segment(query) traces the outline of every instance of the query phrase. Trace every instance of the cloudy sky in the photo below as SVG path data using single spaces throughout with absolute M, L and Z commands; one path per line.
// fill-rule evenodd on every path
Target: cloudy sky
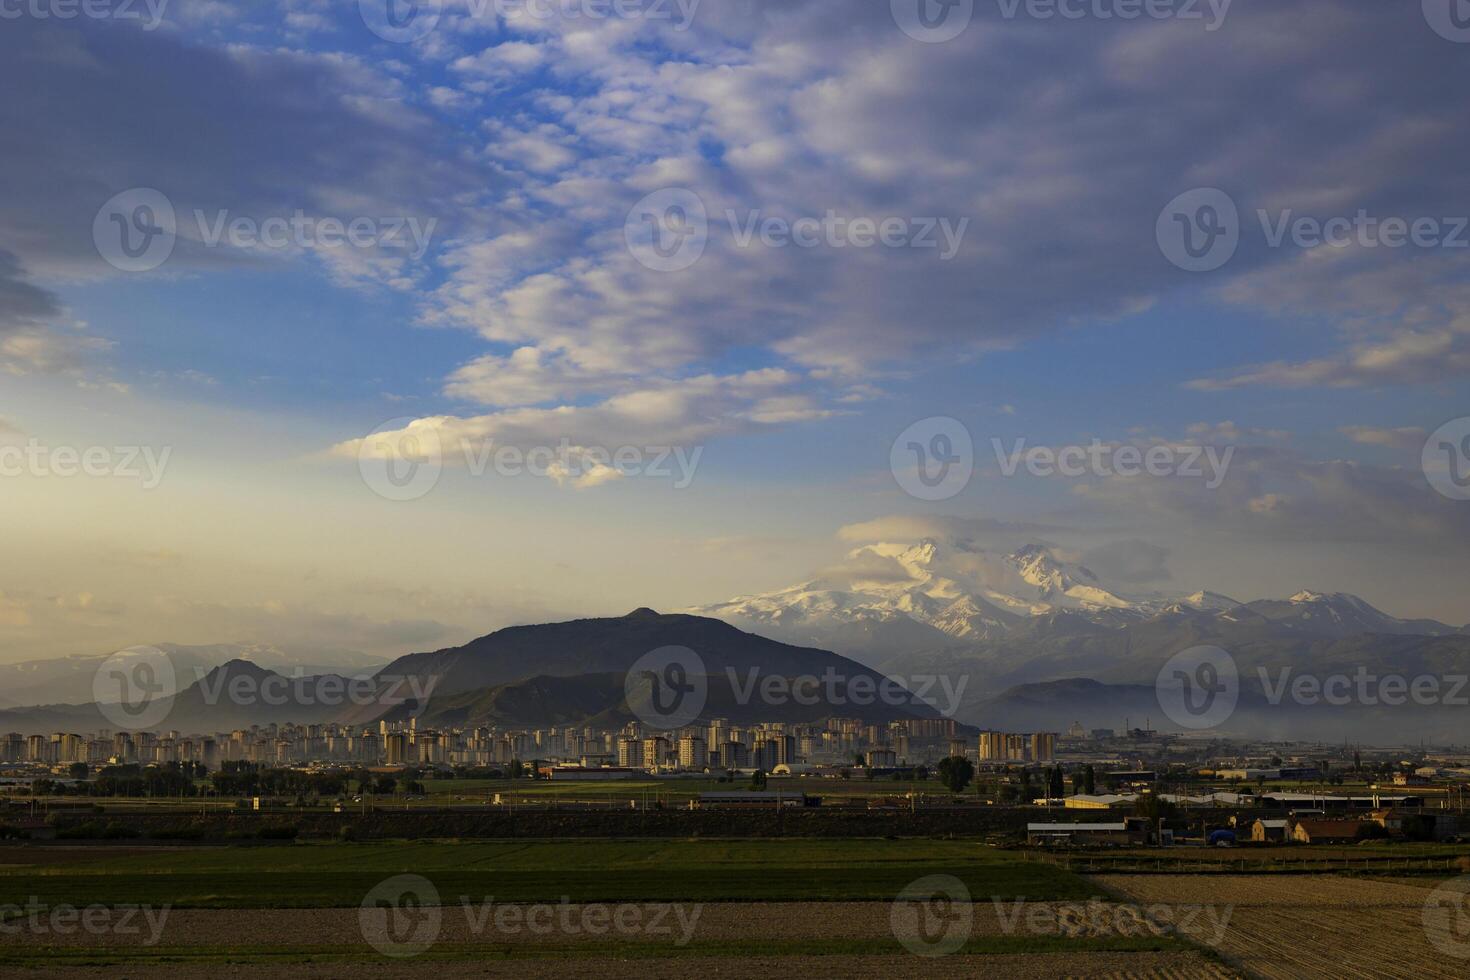
M 512 622 L 702 604 L 800 582 L 862 540 L 963 527 L 1053 542 L 1124 588 L 1224 592 L 1242 600 L 1312 589 L 1356 592 L 1396 615 L 1470 621 L 1470 491 L 1470 344 L 1469 33 L 1448 1 L 1254 0 L 1166 3 L 889 0 L 448 0 L 444 3 L 172 0 L 93 5 L 94 18 L 49 0 L 0 4 L 0 255 L 0 659 L 104 652 L 131 644 L 254 641 L 389 654 L 451 644 Z M 1006 464 L 1014 450 L 1071 446 L 1229 455 L 1222 481 L 1181 473 L 1043 475 Z M 974 467 L 968 483 L 931 489 L 912 446 Z

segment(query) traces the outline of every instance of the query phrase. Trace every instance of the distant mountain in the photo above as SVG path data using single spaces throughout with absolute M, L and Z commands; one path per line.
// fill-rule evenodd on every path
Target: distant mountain
M 349 679 L 338 675 L 282 675 L 246 660 L 232 660 L 201 675 L 176 669 L 180 691 L 159 701 L 157 709 L 149 715 L 162 720 L 146 725 L 147 730 L 159 732 L 173 730 L 188 734 L 223 732 L 258 725 L 293 723 L 306 724 L 327 722 L 342 712 L 343 694 Z M 0 730 L 34 734 L 61 732 L 86 733 L 101 730 L 122 730 L 112 706 L 83 702 L 0 709 Z
M 633 717 L 624 702 L 623 678 L 642 656 L 665 647 L 685 647 L 695 652 L 703 665 L 708 704 L 704 717 L 724 717 L 744 723 L 762 720 L 818 721 L 831 716 L 860 717 L 877 722 L 909 717 L 938 717 L 930 705 L 906 697 L 903 704 L 854 704 L 771 704 L 757 695 L 737 698 L 730 681 L 732 671 L 739 684 L 748 684 L 751 677 L 839 676 L 847 681 L 861 677 L 877 686 L 886 680 L 879 672 L 826 650 L 790 645 L 747 632 L 715 619 L 682 614 L 662 615 L 644 607 L 624 616 L 502 629 L 460 647 L 400 657 L 377 674 L 384 684 L 403 684 L 406 679 L 433 693 L 424 723 L 523 724 L 601 724 L 617 728 Z M 341 719 L 356 724 L 376 719 L 370 709 L 346 712 Z
M 995 683 L 1057 677 L 1049 658 L 1074 659 L 1073 642 L 1088 636 L 1111 653 L 1119 644 L 1099 639 L 1123 630 L 1129 643 L 1140 635 L 1184 634 L 1280 640 L 1372 634 L 1428 636 L 1470 635 L 1470 627 L 1460 629 L 1430 620 L 1398 620 L 1352 595 L 1301 592 L 1287 600 L 1260 600 L 1244 604 L 1213 591 L 1135 594 L 1107 586 L 1086 566 L 1066 561 L 1047 545 L 1029 544 L 1008 553 L 987 552 L 968 542 L 924 539 L 914 544 L 872 544 L 856 549 L 829 579 L 701 607 L 693 611 L 784 640 L 826 647 L 887 671 L 906 672 L 916 664 L 962 661 L 979 662 L 999 670 Z
M 1071 612 L 1102 625 L 1119 627 L 1171 610 L 1225 611 L 1240 603 L 1214 592 L 1131 594 L 1107 587 L 1088 567 L 1066 561 L 1047 545 L 1029 544 L 1009 553 L 986 552 L 965 541 L 944 543 L 928 537 L 913 544 L 872 543 L 851 551 L 835 576 L 793 587 L 700 607 L 692 611 L 789 641 L 819 645 L 886 669 L 892 667 L 894 651 L 963 649 L 1026 629 L 1032 620 Z
M 562 677 L 543 675 L 490 688 L 432 699 L 426 712 L 419 716 L 419 728 L 498 726 L 502 728 L 540 728 L 554 725 L 616 730 L 637 719 L 626 702 L 623 672 Z M 791 698 L 772 703 L 740 696 L 741 677 L 733 685 L 727 673 L 705 675 L 707 698 L 701 718 L 722 718 L 737 726 L 769 721 L 814 725 L 833 715 L 858 718 L 872 725 L 906 717 L 934 717 L 937 713 L 923 707 L 896 707 L 881 703 L 807 704 Z M 400 711 L 385 716 L 392 720 L 406 716 Z M 854 663 L 850 669 L 863 670 Z
M 1277 625 L 1315 635 L 1344 637 L 1367 633 L 1434 636 L 1453 635 L 1464 631 L 1436 621 L 1424 619 L 1401 620 L 1380 611 L 1359 597 L 1344 593 L 1323 594 L 1303 590 L 1286 600 L 1259 600 L 1248 603 L 1234 613 L 1237 618 L 1243 618 L 1249 613 L 1254 613 Z
M 1299 704 L 1288 698 L 1271 701 L 1253 671 L 1243 673 L 1238 701 L 1230 715 L 1207 731 L 1191 733 L 1199 738 L 1224 737 L 1258 740 L 1306 740 L 1386 746 L 1408 746 L 1426 742 L 1444 745 L 1465 743 L 1464 704 L 1417 705 L 1393 707 L 1377 704 Z M 983 721 L 980 727 L 1017 731 L 1065 731 L 1075 722 L 1086 731 L 1102 728 L 1122 733 L 1126 728 L 1150 728 L 1163 733 L 1192 734 L 1167 717 L 1153 684 L 1106 684 L 1090 678 L 1068 678 L 1017 686 L 970 706 L 968 713 Z
M 338 673 L 357 676 L 373 672 L 382 666 L 382 658 L 349 651 L 322 651 L 287 652 L 275 647 L 255 644 L 221 644 L 194 646 L 160 643 L 157 648 L 167 653 L 182 684 L 191 683 L 204 673 L 236 660 L 248 662 L 286 675 Z M 81 655 L 0 665 L 0 705 L 76 704 L 88 702 L 93 698 L 93 677 L 112 653 Z
M 1174 655 L 1193 646 L 1219 646 L 1230 652 L 1240 669 L 1244 691 L 1240 719 L 1251 719 L 1263 671 L 1275 678 L 1284 670 L 1326 678 L 1365 669 L 1378 676 L 1453 678 L 1470 674 L 1470 627 L 1457 628 L 1432 620 L 1395 618 L 1355 595 L 1301 591 L 1287 599 L 1240 602 L 1215 592 L 1137 594 L 1111 587 L 1086 566 L 1068 560 L 1039 542 L 1004 552 L 986 551 L 967 541 L 925 539 L 913 544 L 872 544 L 856 549 L 826 578 L 805 585 L 702 607 L 698 611 L 782 639 L 827 647 L 897 676 L 938 675 L 967 685 L 958 720 L 981 726 L 1064 727 L 1082 713 L 1100 714 L 1099 726 L 1122 727 L 1124 715 L 1161 715 L 1153 686 L 1163 665 Z M 1295 724 L 1344 736 L 1344 722 L 1391 725 L 1401 732 L 1440 730 L 1447 716 L 1440 711 L 1422 727 L 1411 708 L 1365 712 L 1287 709 L 1264 711 L 1256 721 L 1281 734 Z
M 401 657 L 380 670 L 378 677 L 434 679 L 436 697 L 490 688 L 540 675 L 556 677 L 624 673 L 643 655 L 665 646 L 685 646 L 695 651 L 713 675 L 731 668 L 743 673 L 751 668 L 787 675 L 819 675 L 828 667 L 844 674 L 864 674 L 879 680 L 880 674 L 826 650 L 795 646 L 743 631 L 716 619 L 681 614 L 665 615 L 641 608 L 624 617 L 576 620 L 571 622 L 506 628 L 474 640 L 463 646 Z
M 369 724 L 382 719 L 420 718 L 423 724 L 489 724 L 533 727 L 592 724 L 615 728 L 634 718 L 625 701 L 624 677 L 644 655 L 668 646 L 692 649 L 702 664 L 707 707 L 700 717 L 724 717 L 741 724 L 764 720 L 815 722 L 836 715 L 880 723 L 896 719 L 940 717 L 935 708 L 899 690 L 901 697 L 879 698 L 870 693 L 894 684 L 870 668 L 824 650 L 792 646 L 741 631 L 718 620 L 639 609 L 626 616 L 503 629 L 460 647 L 401 657 L 380 671 L 351 698 L 341 694 L 349 679 L 336 675 L 284 676 L 246 660 L 233 660 L 195 678 L 177 670 L 182 691 L 160 702 L 155 731 L 216 732 L 275 722 Z M 0 711 L 0 729 L 29 732 L 82 731 L 121 727 L 96 703 L 72 703 Z M 847 698 L 831 703 L 823 686 L 818 699 L 781 696 L 772 701 L 751 684 L 766 678 L 838 677 Z M 866 702 L 847 690 L 855 679 L 869 685 Z

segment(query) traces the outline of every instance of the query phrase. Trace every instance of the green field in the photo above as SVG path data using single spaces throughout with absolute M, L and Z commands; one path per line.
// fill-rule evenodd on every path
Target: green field
M 744 791 L 749 788 L 749 780 L 720 783 L 717 778 L 649 778 L 615 780 L 559 780 L 426 779 L 421 782 L 432 805 L 452 804 L 458 796 L 465 802 L 483 802 L 497 794 L 509 799 L 525 801 L 559 801 L 571 799 L 593 801 L 661 800 L 666 803 L 688 802 L 703 793 Z M 862 777 L 843 779 L 798 777 L 769 777 L 766 789 L 793 794 L 806 794 L 836 801 L 846 798 L 900 797 L 912 792 L 928 797 L 948 799 L 952 796 L 936 778 L 924 780 L 869 779 Z M 973 796 L 977 790 L 972 784 L 963 795 Z
M 153 848 L 120 856 L 98 846 L 94 857 L 72 851 L 65 861 L 48 859 L 49 846 L 6 848 L 0 868 L 0 891 L 10 896 L 35 896 L 44 903 L 169 903 L 180 908 L 353 907 L 383 878 L 404 872 L 427 876 L 445 897 L 494 895 L 500 901 L 806 901 L 890 900 L 914 879 L 930 874 L 954 874 L 976 895 L 1039 900 L 1086 899 L 1097 890 L 1066 870 L 971 842 L 905 840 L 569 841 L 310 844 L 270 847 Z

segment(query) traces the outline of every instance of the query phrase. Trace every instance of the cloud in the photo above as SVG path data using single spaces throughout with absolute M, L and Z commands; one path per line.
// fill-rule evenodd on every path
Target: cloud
M 1334 545 L 1365 544 L 1427 554 L 1455 554 L 1470 534 L 1470 512 L 1432 491 L 1416 464 L 1413 470 L 1378 466 L 1342 459 L 1315 459 L 1296 450 L 1265 446 L 1239 446 L 1225 479 L 1218 489 L 1208 490 L 1198 481 L 1170 477 L 1098 478 L 1074 488 L 1080 499 L 1090 506 L 1143 523 L 1155 523 L 1161 532 L 1188 530 L 1192 533 L 1213 533 L 1273 541 L 1330 542 Z
M 1419 451 L 1428 437 L 1427 430 L 1415 426 L 1392 428 L 1385 428 L 1365 426 L 1346 426 L 1338 430 L 1354 442 L 1359 444 L 1384 446 L 1396 449 Z
M 1167 563 L 1169 549 L 1136 539 L 1127 539 L 1106 543 L 1086 551 L 1082 557 L 1082 562 L 1104 581 L 1114 581 L 1131 584 L 1160 582 L 1172 578 Z
M 487 209 L 484 234 L 457 237 L 441 256 L 445 279 L 422 310 L 423 323 L 473 329 L 492 349 L 452 373 L 448 394 L 494 406 L 582 403 L 640 389 L 650 379 L 707 374 L 733 354 L 806 373 L 807 385 L 747 414 L 767 423 L 829 418 L 828 402 L 858 403 L 885 370 L 1013 348 L 1060 326 L 1108 327 L 1202 281 L 1182 275 L 1159 255 L 1154 222 L 1167 199 L 1194 186 L 1226 186 L 1249 217 L 1257 207 L 1319 212 L 1436 213 L 1446 201 L 1470 199 L 1470 181 L 1461 168 L 1470 140 L 1441 81 L 1459 70 L 1455 45 L 1425 43 L 1423 20 L 1388 7 L 1301 0 L 1235 9 L 1217 32 L 1190 21 L 1082 21 L 1066 30 L 977 10 L 973 27 L 946 45 L 917 44 L 897 30 L 882 3 L 843 11 L 838 31 L 830 3 L 754 0 L 738 10 L 706 4 L 687 32 L 644 20 L 509 17 L 491 24 L 457 16 L 422 56 L 451 69 L 430 98 L 444 106 L 497 93 L 484 151 L 513 189 Z M 1463 376 L 1470 356 L 1455 294 L 1465 273 L 1450 255 L 1432 269 L 1379 248 L 1309 256 L 1252 242 L 1205 286 L 1220 302 L 1329 322 L 1342 338 L 1318 357 L 1221 369 L 1191 383 L 1195 389 L 1405 384 Z M 780 247 L 740 243 L 741 223 L 831 216 L 969 221 L 951 261 L 926 248 Z M 647 269 L 628 251 L 622 225 L 640 197 L 667 187 L 696 192 L 709 218 L 707 244 L 696 265 L 676 274 Z M 1200 99 L 1191 86 L 1159 87 L 1158 77 L 1205 78 L 1231 98 Z M 1394 67 L 1371 85 L 1345 67 L 1355 56 Z M 813 382 L 843 378 L 850 391 L 814 398 Z M 1282 45 L 1301 23 L 1313 23 L 1314 44 Z M 547 82 L 519 88 L 508 81 L 531 70 Z M 1043 64 L 1067 64 L 1065 74 L 1037 70 Z M 1298 161 L 1317 162 L 1307 179 Z
M 394 458 L 405 434 L 431 431 L 445 461 L 451 464 L 483 457 L 498 447 L 514 446 L 526 453 L 535 448 L 565 448 L 585 464 L 593 461 L 592 453 L 608 458 L 619 448 L 697 447 L 712 438 L 820 416 L 820 412 L 799 399 L 793 403 L 783 393 L 801 379 L 791 372 L 767 369 L 732 375 L 711 375 L 649 383 L 639 389 L 622 392 L 590 405 L 560 405 L 550 408 L 520 407 L 472 417 L 435 416 L 418 419 L 398 430 L 344 441 L 330 448 L 329 455 L 355 459 L 364 453 L 383 458 Z M 605 464 L 584 467 L 575 486 L 592 487 L 617 479 Z M 558 470 L 547 474 L 562 481 L 569 475 Z
M 0 76 L 49 94 L 46 99 L 16 99 L 0 108 L 0 126 L 26 137 L 12 142 L 0 163 L 0 179 L 8 189 L 0 203 L 0 247 L 18 257 L 32 276 L 45 283 L 114 276 L 92 242 L 93 219 L 106 201 L 123 190 L 154 187 L 169 199 L 178 218 L 179 241 L 159 275 L 264 261 L 262 250 L 207 246 L 202 231 L 221 214 L 261 222 L 302 212 L 312 218 L 408 217 L 452 223 L 472 199 L 451 203 L 458 195 L 494 186 L 489 173 L 454 154 L 443 132 L 406 102 L 403 84 L 356 55 L 232 44 L 209 47 L 188 43 L 178 31 L 136 31 L 90 21 L 45 22 L 25 18 L 8 22 L 0 37 Z M 309 255 L 339 284 L 367 282 L 402 286 L 423 271 L 402 249 L 310 247 L 271 251 L 288 258 Z M 33 317 L 39 297 L 29 295 Z

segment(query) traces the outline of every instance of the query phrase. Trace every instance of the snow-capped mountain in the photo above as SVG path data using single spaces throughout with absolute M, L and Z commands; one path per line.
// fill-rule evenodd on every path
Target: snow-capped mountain
M 916 543 L 874 543 L 851 550 L 837 580 L 820 580 L 760 595 L 746 596 L 692 610 L 752 629 L 764 629 L 801 642 L 834 645 L 838 649 L 872 650 L 893 643 L 930 646 L 981 641 L 1007 634 L 1030 619 L 1068 610 L 1111 624 L 1144 619 L 1174 607 L 1218 611 L 1239 605 L 1233 599 L 1213 593 L 1131 595 L 1105 587 L 1094 573 L 1083 565 L 1069 563 L 1042 544 L 1030 544 L 1010 554 L 989 552 L 964 544 L 947 545 L 928 537 Z
M 792 642 L 821 646 L 854 656 L 882 659 L 894 652 L 966 647 L 1040 630 L 1053 633 L 1060 622 L 1085 622 L 1091 627 L 1122 628 L 1163 617 L 1218 616 L 1224 624 L 1252 623 L 1320 636 L 1347 636 L 1367 633 L 1434 636 L 1460 633 L 1456 628 L 1428 620 L 1398 620 L 1353 595 L 1301 592 L 1286 600 L 1261 600 L 1244 604 L 1216 592 L 1134 594 L 1107 586 L 1088 567 L 1069 561 L 1046 544 L 1031 543 L 1010 552 L 988 551 L 962 541 L 947 543 L 929 537 L 914 543 L 873 543 L 852 550 L 840 567 L 826 578 L 785 589 L 701 607 L 690 611 Z
M 1254 613 L 1279 626 L 1318 635 L 1347 636 L 1362 634 L 1421 635 L 1431 636 L 1450 635 L 1461 631 L 1437 621 L 1420 619 L 1402 620 L 1382 612 L 1359 597 L 1345 593 L 1326 594 L 1302 590 L 1286 600 L 1258 600 L 1247 604 L 1235 615 L 1242 620 Z

